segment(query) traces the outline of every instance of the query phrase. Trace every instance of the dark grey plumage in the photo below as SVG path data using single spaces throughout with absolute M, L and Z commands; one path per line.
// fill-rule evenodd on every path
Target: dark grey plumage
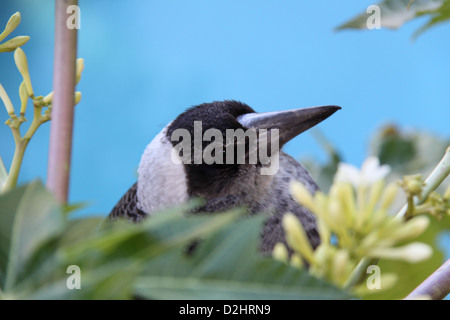
M 292 180 L 301 181 L 313 194 L 319 189 L 309 174 L 298 162 L 284 152 L 279 152 L 279 169 L 275 175 L 269 176 L 260 175 L 261 164 L 205 165 L 184 164 L 180 167 L 165 168 L 161 160 L 168 158 L 168 151 L 172 146 L 169 138 L 174 129 L 183 128 L 192 131 L 194 121 L 200 120 L 204 122 L 203 132 L 209 128 L 218 128 L 223 132 L 227 129 L 245 128 L 238 120 L 240 116 L 255 112 L 247 105 L 234 101 L 225 101 L 205 104 L 189 109 L 170 124 L 157 136 L 147 148 L 142 158 L 139 170 L 139 179 L 119 201 L 110 214 L 110 219 L 126 218 L 134 222 L 140 222 L 148 215 L 154 213 L 144 211 L 155 211 L 165 205 L 177 204 L 178 198 L 202 197 L 205 201 L 204 205 L 196 209 L 196 213 L 208 213 L 219 212 L 238 207 L 247 207 L 250 214 L 266 214 L 267 218 L 262 231 L 261 252 L 270 253 L 277 242 L 285 243 L 285 236 L 281 221 L 284 214 L 290 212 L 297 216 L 304 228 L 313 248 L 317 247 L 320 242 L 314 215 L 295 201 L 290 193 L 289 187 Z M 336 111 L 339 107 L 330 107 L 316 115 L 309 117 L 309 113 L 300 113 L 308 118 L 287 121 L 297 121 L 302 125 L 296 129 L 292 127 L 287 128 L 284 143 L 299 133 L 321 121 Z M 165 201 L 165 197 L 170 198 L 175 193 L 177 197 Z M 173 173 L 179 169 L 178 176 Z M 152 193 L 158 193 L 152 199 Z M 288 118 L 292 117 L 289 113 Z
M 137 206 L 138 199 L 137 196 L 137 183 L 135 183 L 123 196 L 114 207 L 108 217 L 113 220 L 120 218 L 125 218 L 133 222 L 140 222 L 148 215 L 144 211 L 140 210 Z

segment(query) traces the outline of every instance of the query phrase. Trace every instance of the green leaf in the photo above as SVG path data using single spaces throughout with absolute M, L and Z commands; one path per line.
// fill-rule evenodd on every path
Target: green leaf
M 416 38 L 424 32 L 426 31 L 432 27 L 445 21 L 450 19 L 450 0 L 446 0 L 445 2 L 439 9 L 432 11 L 420 13 L 419 12 L 418 16 L 426 15 L 430 15 L 430 20 L 422 27 L 414 33 L 413 38 Z
M 63 222 L 61 214 L 61 207 L 40 182 L 33 182 L 23 187 L 15 189 L 0 196 L 0 288 L 6 293 L 14 286 L 18 277 L 23 270 L 29 258 L 35 249 L 61 231 L 63 226 Z
M 136 292 L 139 296 L 152 299 L 339 299 L 348 298 L 347 294 L 328 284 L 309 275 L 307 271 L 298 269 L 268 257 L 263 257 L 258 250 L 263 217 L 252 217 L 234 223 L 200 242 L 192 255 L 187 256 L 184 250 L 172 251 L 165 255 L 148 263 L 142 276 L 138 277 L 135 287 Z
M 448 4 L 448 0 L 385 0 L 378 3 L 377 5 L 380 9 L 381 17 L 381 27 L 392 29 L 397 29 L 407 22 L 421 15 L 428 14 L 426 15 L 438 13 L 442 6 L 442 8 Z M 351 29 L 367 29 L 367 21 L 374 13 L 370 10 L 365 11 L 349 21 L 337 27 L 336 30 Z
M 377 156 L 380 160 L 380 164 L 386 164 L 391 167 L 392 172 L 389 176 L 390 181 L 401 180 L 404 175 L 417 174 L 421 174 L 424 178 L 428 176 L 441 159 L 443 154 L 450 143 L 449 139 L 443 139 L 425 132 L 419 131 L 402 130 L 401 128 L 392 125 L 383 127 L 372 137 L 369 148 L 369 154 Z M 437 189 L 442 192 L 445 185 Z
M 67 222 L 63 232 L 51 238 L 34 251 L 24 269 L 23 276 L 17 284 L 9 291 L 6 297 L 18 299 L 128 299 L 132 297 L 134 280 L 141 271 L 144 264 L 147 260 L 162 255 L 176 248 L 184 248 L 197 239 L 222 228 L 236 218 L 239 212 L 230 213 L 213 216 L 199 216 L 187 217 L 182 214 L 187 207 L 159 213 L 140 224 L 133 224 L 123 221 L 106 221 L 102 218 L 95 217 L 71 220 Z M 67 279 L 70 275 L 66 274 L 67 266 L 76 265 L 81 269 L 81 290 L 69 290 L 66 284 Z

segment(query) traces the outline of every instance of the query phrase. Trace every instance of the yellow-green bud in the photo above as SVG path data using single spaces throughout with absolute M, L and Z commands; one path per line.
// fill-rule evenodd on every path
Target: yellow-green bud
M 33 90 L 32 88 L 31 81 L 28 68 L 28 64 L 26 56 L 24 52 L 21 48 L 17 48 L 14 53 L 14 57 L 16 65 L 23 78 L 29 96 L 32 97 L 34 96 Z
M 81 92 L 77 91 L 78 92 L 75 92 L 74 100 L 74 104 L 77 105 L 80 101 L 82 96 Z
M 291 257 L 290 264 L 295 267 L 300 268 L 302 268 L 304 265 L 303 260 L 299 254 L 293 253 Z
M 421 175 L 412 175 L 408 176 L 404 176 L 402 181 L 401 184 L 403 188 L 404 188 L 406 192 L 412 195 L 416 195 L 417 196 L 421 194 L 423 186 L 425 185 L 422 179 Z
M 379 200 L 383 190 L 385 184 L 384 180 L 378 180 L 378 181 L 374 183 L 370 189 L 369 198 L 369 203 L 371 207 L 374 207 L 375 203 Z
M 370 251 L 369 254 L 370 257 L 385 258 L 395 260 L 403 260 L 412 263 L 416 263 L 428 259 L 432 254 L 432 248 L 428 245 L 424 243 L 416 242 L 401 247 L 391 248 L 376 248 Z
M 17 12 L 11 16 L 6 25 L 3 31 L 0 35 L 0 41 L 1 41 L 5 38 L 20 24 L 21 18 L 20 12 Z
M 28 99 L 28 94 L 25 83 L 23 80 L 19 88 L 19 95 L 21 102 L 20 116 L 24 116 L 26 110 Z
M 309 263 L 313 263 L 314 260 L 313 255 L 313 251 L 309 241 L 301 224 L 297 218 L 291 213 L 286 213 L 282 220 L 282 224 L 286 234 L 286 240 L 289 246 L 302 255 Z
M 0 85 L 0 98 L 3 102 L 9 115 L 11 116 L 14 115 L 14 108 L 10 99 L 6 92 L 1 84 Z
M 332 275 L 333 279 L 338 283 L 343 283 L 347 278 L 349 274 L 349 252 L 345 249 L 339 249 L 334 256 L 333 260 Z
M 311 211 L 315 212 L 316 210 L 313 198 L 311 194 L 302 183 L 296 181 L 292 181 L 290 185 L 290 190 L 295 200 Z
M 318 217 L 317 221 L 317 225 L 320 237 L 322 243 L 324 243 L 328 244 L 329 243 L 331 238 L 331 234 L 330 231 L 322 217 Z
M 421 234 L 426 230 L 429 225 L 429 218 L 424 215 L 413 217 L 413 218 L 404 223 L 398 229 L 393 231 L 388 237 L 396 241 L 401 241 L 409 239 L 413 239 Z
M 380 209 L 385 210 L 386 210 L 391 206 L 395 199 L 397 195 L 399 189 L 397 184 L 395 183 L 390 183 L 386 188 L 383 193 L 381 197 L 381 200 Z
M 78 58 L 76 61 L 76 84 L 78 84 L 81 78 L 81 74 L 84 69 L 84 59 L 82 58 Z
M 357 212 L 355 202 L 354 190 L 351 184 L 347 183 L 334 183 L 332 189 L 336 185 L 338 195 L 341 203 L 343 207 L 342 210 L 348 223 L 348 224 L 352 224 L 357 216 Z
M 345 215 L 343 211 L 340 199 L 332 197 L 329 201 L 329 206 L 328 208 L 329 216 L 333 225 L 334 229 L 338 230 L 346 228 L 346 224 Z
M 11 52 L 15 50 L 17 48 L 21 46 L 27 42 L 30 38 L 29 36 L 18 36 L 5 42 L 1 44 L 0 45 L 0 52 Z
M 287 262 L 288 260 L 288 252 L 284 244 L 280 242 L 279 242 L 277 243 L 276 243 L 272 252 L 272 257 L 277 260 L 284 262 Z

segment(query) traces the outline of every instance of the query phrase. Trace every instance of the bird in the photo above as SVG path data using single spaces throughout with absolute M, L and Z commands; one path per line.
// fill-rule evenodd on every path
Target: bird
M 282 223 L 283 216 L 288 212 L 294 214 L 302 225 L 313 250 L 321 243 L 315 215 L 296 201 L 290 193 L 290 185 L 292 181 L 302 182 L 313 195 L 319 188 L 305 168 L 292 157 L 282 150 L 283 146 L 293 138 L 324 120 L 341 108 L 333 105 L 294 109 L 290 110 L 258 113 L 245 103 L 234 100 L 225 100 L 205 103 L 190 107 L 168 124 L 146 147 L 139 163 L 137 180 L 116 204 L 108 216 L 110 220 L 125 219 L 138 223 L 166 208 L 178 206 L 193 198 L 201 198 L 204 202 L 193 210 L 193 214 L 212 214 L 242 207 L 250 214 L 265 214 L 264 224 L 261 231 L 260 251 L 264 254 L 270 254 L 278 242 L 284 243 L 288 248 Z M 236 133 L 256 132 L 243 138 L 230 135 Z M 264 156 L 263 146 L 271 156 Z M 217 161 L 203 157 L 208 154 Z

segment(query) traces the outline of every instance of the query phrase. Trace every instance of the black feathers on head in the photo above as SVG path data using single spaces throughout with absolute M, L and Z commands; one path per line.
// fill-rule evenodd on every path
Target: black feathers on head
M 237 176 L 241 166 L 235 163 L 233 164 L 222 164 L 207 164 L 203 162 L 200 164 L 194 164 L 194 121 L 201 121 L 202 125 L 202 136 L 205 131 L 212 128 L 220 130 L 225 141 L 226 129 L 246 129 L 235 119 L 241 115 L 255 112 L 252 108 L 245 104 L 234 100 L 227 100 L 225 101 L 217 101 L 210 103 L 204 103 L 190 108 L 176 118 L 169 126 L 167 132 L 167 138 L 174 146 L 180 142 L 171 140 L 172 134 L 176 129 L 185 129 L 191 134 L 191 152 L 192 162 L 189 164 L 185 164 L 186 173 L 188 182 L 188 193 L 192 196 L 218 196 L 232 184 L 236 183 L 233 178 Z M 211 142 L 207 141 L 202 141 L 202 150 Z

